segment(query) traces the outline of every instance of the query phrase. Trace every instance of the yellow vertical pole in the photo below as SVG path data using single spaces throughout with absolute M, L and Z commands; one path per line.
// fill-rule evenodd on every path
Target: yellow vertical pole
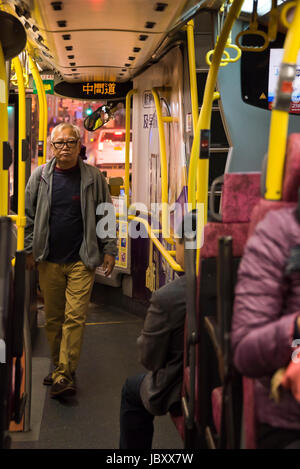
M 198 93 L 197 86 L 196 63 L 195 54 L 194 31 L 194 21 L 190 20 L 187 24 L 187 31 L 188 51 L 189 69 L 190 85 L 191 99 L 192 111 L 193 133 L 195 139 L 195 135 L 199 113 L 198 112 Z M 199 190 L 200 184 L 200 175 L 199 171 L 200 169 L 198 164 L 197 179 L 197 190 Z M 193 204 L 197 203 L 196 202 L 196 194 L 195 191 L 192 195 L 193 199 Z
M 288 111 L 276 109 L 276 105 L 272 111 L 269 138 L 268 157 L 268 161 L 266 181 L 266 191 L 265 198 L 272 200 L 280 200 L 282 196 L 282 185 L 285 161 L 286 143 L 288 128 L 289 115 Z M 296 64 L 300 45 L 300 2 L 296 2 L 296 9 L 293 21 L 288 30 L 284 46 L 284 54 L 281 69 L 285 66 L 292 66 Z
M 130 110 L 131 98 L 137 91 L 138 90 L 134 89 L 128 92 L 126 96 L 126 110 L 125 133 L 125 196 L 126 200 L 127 208 L 129 207 L 129 183 L 130 161 L 130 119 L 131 115 Z
M 29 54 L 29 66 L 35 82 L 37 90 L 39 106 L 39 146 L 43 147 L 41 151 L 39 147 L 38 160 L 38 166 L 44 163 L 46 151 L 45 131 L 45 112 L 48 112 L 45 108 L 45 98 L 44 96 L 45 92 L 42 80 L 41 79 L 36 65 L 32 58 L 31 58 Z
M 152 93 L 154 98 L 156 110 L 159 136 L 160 152 L 161 178 L 162 200 L 162 236 L 169 242 L 173 242 L 170 238 L 170 234 L 168 205 L 168 174 L 167 163 L 166 148 L 164 128 L 164 119 L 162 113 L 158 91 L 157 87 L 152 88 Z
M 201 130 L 209 130 L 211 125 L 211 115 L 213 102 L 218 96 L 215 90 L 218 72 L 221 60 L 230 32 L 235 21 L 238 17 L 244 0 L 234 0 L 228 14 L 214 50 L 213 56 L 206 82 L 203 101 L 195 132 L 190 158 L 188 181 L 188 201 L 194 210 L 196 207 L 196 201 L 198 209 L 203 209 L 204 217 L 204 226 L 207 221 L 208 186 L 209 172 L 209 158 L 199 159 L 200 147 Z M 199 264 L 200 252 L 199 245 L 200 238 L 198 232 L 197 241 L 196 274 L 199 275 Z M 196 176 L 197 178 L 197 195 L 196 192 Z
M 212 106 L 213 101 L 215 96 L 214 92 L 216 84 L 217 76 L 221 60 L 226 43 L 234 22 L 238 17 L 244 0 L 234 0 L 230 9 L 218 40 L 214 52 L 206 83 L 202 108 L 198 120 L 195 134 L 191 152 L 188 179 L 188 200 L 195 209 L 195 194 L 197 167 L 197 162 L 201 177 L 198 185 L 197 198 L 197 203 L 204 203 L 204 221 L 206 224 L 207 216 L 208 179 L 209 163 L 209 159 L 200 159 L 198 163 L 200 148 L 200 136 L 201 130 L 210 129 Z
M 26 222 L 25 211 L 25 179 L 26 163 L 23 157 L 23 143 L 26 139 L 26 115 L 25 90 L 22 67 L 18 57 L 15 57 L 12 62 L 16 73 L 18 86 L 19 117 L 18 156 L 18 214 L 16 223 L 18 228 L 17 243 L 17 249 L 20 250 L 24 249 L 24 231 Z
M 6 71 L 5 62 L 2 46 L 0 41 L 0 117 L 1 115 L 0 124 L 0 189 L 0 216 L 7 216 L 8 212 L 8 198 L 9 194 L 8 181 L 8 170 L 3 169 L 4 158 L 3 151 L 3 143 L 8 141 L 8 108 L 7 110 L 8 102 L 8 91 Z
M 44 109 L 44 146 L 43 163 L 46 163 L 47 148 L 47 144 L 48 124 L 48 109 L 47 98 L 44 86 L 42 81 L 41 79 L 43 89 L 43 93 Z
M 187 32 L 188 48 L 189 68 L 190 86 L 191 94 L 192 116 L 194 136 L 196 131 L 198 116 L 198 93 L 197 86 L 196 63 L 195 54 L 194 31 L 194 21 L 190 20 L 187 24 Z

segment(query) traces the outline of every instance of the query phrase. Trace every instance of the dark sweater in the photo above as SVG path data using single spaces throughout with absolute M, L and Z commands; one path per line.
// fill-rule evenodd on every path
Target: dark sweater
M 71 263 L 80 260 L 79 251 L 83 238 L 83 225 L 81 209 L 80 194 L 80 169 L 78 165 L 67 170 L 63 170 L 56 167 L 53 176 L 52 198 L 51 207 L 50 224 L 49 254 L 47 260 L 51 262 L 60 263 Z

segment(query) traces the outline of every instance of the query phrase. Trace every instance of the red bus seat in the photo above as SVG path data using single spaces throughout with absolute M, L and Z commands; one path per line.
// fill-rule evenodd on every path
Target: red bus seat
M 237 173 L 224 174 L 224 181 L 222 195 L 222 222 L 208 222 L 204 229 L 204 244 L 200 252 L 200 273 L 197 279 L 197 311 L 198 327 L 201 328 L 201 318 L 205 315 L 215 314 L 216 310 L 216 284 L 215 280 L 216 262 L 218 251 L 218 239 L 222 236 L 231 236 L 234 240 L 233 246 L 234 256 L 240 258 L 242 255 L 248 232 L 250 216 L 252 210 L 259 198 L 260 192 L 260 173 L 249 173 L 245 174 Z M 200 347 L 197 346 L 195 393 L 196 397 L 195 408 L 195 421 L 199 422 L 202 417 L 203 411 L 203 401 L 201 395 L 201 379 L 199 374 L 200 364 L 203 355 L 200 351 Z M 184 363 L 184 374 L 182 395 L 188 399 L 190 388 L 190 372 L 188 364 L 188 358 L 185 352 Z M 182 415 L 181 420 L 177 417 L 173 419 L 181 435 L 183 417 Z M 210 281 L 210 286 L 200 286 L 206 278 Z M 220 410 L 216 408 L 216 414 L 220 414 Z

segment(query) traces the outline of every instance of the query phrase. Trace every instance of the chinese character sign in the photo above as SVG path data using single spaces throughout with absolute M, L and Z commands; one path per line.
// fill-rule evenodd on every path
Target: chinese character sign
M 83 93 L 87 96 L 91 95 L 89 94 L 96 95 L 98 94 L 103 95 L 110 95 L 108 96 L 116 95 L 116 83 L 108 82 L 99 82 L 89 83 L 89 82 L 82 85 L 82 89 Z

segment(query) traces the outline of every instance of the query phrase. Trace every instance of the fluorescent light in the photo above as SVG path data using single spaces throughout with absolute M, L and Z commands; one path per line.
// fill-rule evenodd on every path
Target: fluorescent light
M 258 15 L 262 16 L 269 12 L 271 9 L 272 4 L 272 0 L 258 0 L 258 7 L 257 9 Z M 252 13 L 253 9 L 253 0 L 245 0 L 242 7 L 242 12 L 251 13 Z M 277 6 L 278 6 L 283 3 L 284 3 L 285 0 L 278 0 L 277 2 Z

